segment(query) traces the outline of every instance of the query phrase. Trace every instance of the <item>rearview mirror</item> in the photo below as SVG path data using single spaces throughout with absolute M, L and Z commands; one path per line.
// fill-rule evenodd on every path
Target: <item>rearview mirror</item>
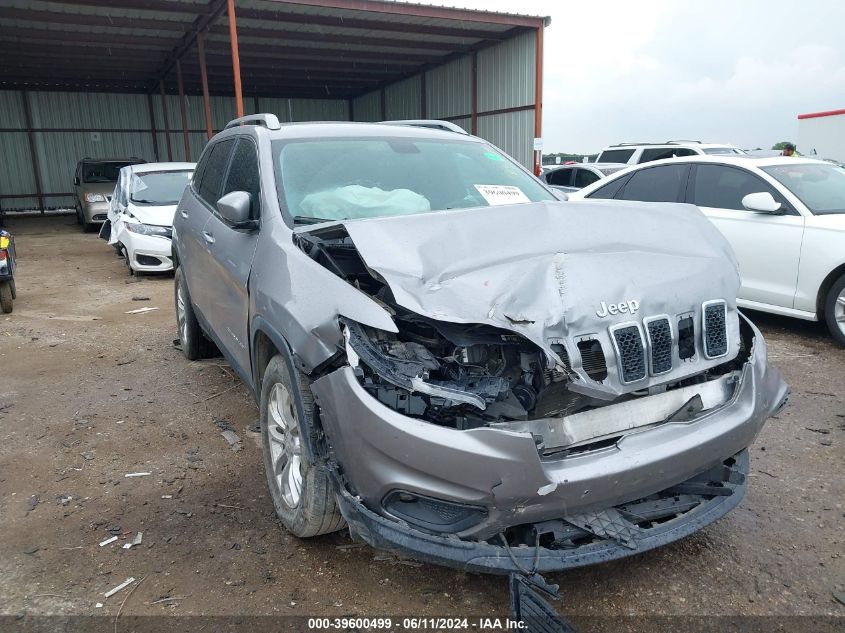
M 775 200 L 771 193 L 767 192 L 757 192 L 746 195 L 742 199 L 742 204 L 745 209 L 755 212 L 775 215 L 779 215 L 784 212 L 783 205 Z
M 251 195 L 243 191 L 232 191 L 219 199 L 216 204 L 218 211 L 223 218 L 235 227 L 242 227 L 251 222 Z

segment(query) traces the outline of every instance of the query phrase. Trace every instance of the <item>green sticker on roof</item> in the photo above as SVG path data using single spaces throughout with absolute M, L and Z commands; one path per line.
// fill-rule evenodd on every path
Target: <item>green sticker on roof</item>
M 491 160 L 499 161 L 503 160 L 502 156 L 497 154 L 493 152 L 485 152 L 484 156 Z

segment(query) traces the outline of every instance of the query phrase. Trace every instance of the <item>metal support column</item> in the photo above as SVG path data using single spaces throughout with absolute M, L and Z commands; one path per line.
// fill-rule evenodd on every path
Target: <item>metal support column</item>
M 471 134 L 477 135 L 478 111 L 478 56 L 477 51 L 473 51 L 471 59 L 471 130 Z
M 168 112 L 167 108 L 165 88 L 163 80 L 162 79 L 159 83 L 161 98 L 162 113 L 168 161 L 173 161 L 170 133 Z
M 238 118 L 244 116 L 244 112 L 241 81 L 239 55 L 239 51 L 234 0 L 228 0 L 228 19 L 234 82 L 234 91 L 236 107 L 236 114 Z
M 45 213 L 45 208 L 44 197 L 41 184 L 41 179 L 36 149 L 28 91 L 21 91 L 25 118 L 26 130 L 30 149 L 31 161 L 36 191 L 36 196 L 41 213 Z
M 156 126 L 152 92 L 147 93 L 150 124 L 152 139 L 152 143 L 154 155 L 156 162 L 160 161 Z
M 178 88 L 180 109 L 185 155 L 185 160 L 191 163 L 192 159 L 189 138 L 188 123 L 184 90 L 183 79 L 180 60 L 176 60 L 176 65 Z
M 542 139 L 542 122 L 543 54 L 543 43 L 544 25 L 542 24 L 537 28 L 536 43 L 535 93 L 535 108 L 534 135 L 535 139 Z M 535 175 L 539 176 L 542 170 L 542 150 L 534 150 L 534 171 Z
M 205 116 L 207 137 L 210 141 L 213 135 L 212 118 L 209 92 L 204 43 L 204 35 L 201 33 L 197 35 L 197 41 L 201 78 Z

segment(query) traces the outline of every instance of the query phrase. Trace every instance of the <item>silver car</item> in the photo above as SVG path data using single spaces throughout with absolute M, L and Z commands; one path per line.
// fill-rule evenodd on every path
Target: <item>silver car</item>
M 210 141 L 177 208 L 174 226 L 175 296 L 180 343 L 189 360 L 220 349 L 259 402 L 264 464 L 276 512 L 288 530 L 303 538 L 347 528 L 368 543 L 460 569 L 499 573 L 560 570 L 642 552 L 690 534 L 736 507 L 746 490 L 749 461 L 747 450 L 766 420 L 784 405 L 789 388 L 769 363 L 761 334 L 735 307 L 739 276 L 734 255 L 717 230 L 691 205 L 562 202 L 524 168 L 481 138 L 409 125 L 326 123 L 281 126 L 273 115 L 255 115 L 234 121 Z

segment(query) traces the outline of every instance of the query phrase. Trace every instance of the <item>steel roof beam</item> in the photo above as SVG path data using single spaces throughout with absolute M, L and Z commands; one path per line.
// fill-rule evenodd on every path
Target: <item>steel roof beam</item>
M 370 41 L 355 34 L 326 33 L 307 31 L 297 31 L 263 27 L 241 26 L 238 32 L 244 37 L 275 40 L 312 42 L 316 40 L 322 42 L 367 45 L 371 48 L 389 48 L 429 50 L 441 51 L 445 54 L 452 51 L 465 52 L 469 50 L 471 46 L 477 44 L 477 41 L 453 42 L 434 41 L 430 39 L 420 40 L 378 37 Z M 228 28 L 224 26 L 213 26 L 209 29 L 211 34 L 222 35 L 228 33 Z M 245 42 L 243 45 L 245 49 L 249 44 Z M 465 38 L 466 41 L 474 38 Z

